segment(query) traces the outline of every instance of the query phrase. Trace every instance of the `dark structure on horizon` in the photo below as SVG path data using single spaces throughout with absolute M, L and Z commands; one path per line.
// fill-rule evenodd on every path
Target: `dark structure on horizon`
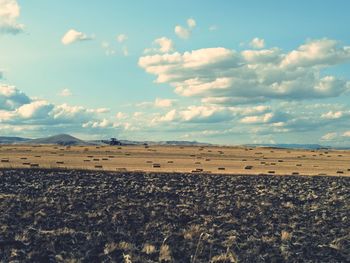
M 108 141 L 109 140 L 104 140 L 101 142 L 108 144 L 112 146 L 117 146 L 115 145 L 119 146 L 123 144 L 118 140 L 116 138 L 112 138 Z

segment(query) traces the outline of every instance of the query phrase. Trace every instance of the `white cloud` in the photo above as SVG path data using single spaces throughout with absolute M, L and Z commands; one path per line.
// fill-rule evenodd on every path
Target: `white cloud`
M 174 30 L 175 34 L 180 38 L 184 39 L 188 39 L 191 33 L 190 30 L 179 25 L 177 25 Z
M 114 124 L 105 118 L 100 121 L 90 121 L 82 124 L 82 127 L 85 128 L 103 128 L 112 127 L 113 125 Z
M 330 132 L 332 133 L 328 133 L 322 136 L 321 139 L 321 140 L 326 141 L 334 140 L 337 136 L 338 136 L 336 132 Z
M 17 109 L 17 112 L 20 117 L 26 119 L 45 119 L 50 111 L 54 108 L 54 105 L 44 100 L 37 100 L 21 106 Z
M 88 36 L 84 33 L 78 31 L 74 29 L 69 29 L 62 38 L 61 40 L 62 44 L 67 45 L 69 45 L 76 42 L 83 41 L 91 40 L 95 37 L 91 36 Z
M 122 112 L 119 112 L 115 115 L 116 119 L 122 120 L 120 119 L 125 119 L 129 116 L 128 115 Z
M 350 90 L 350 82 L 330 75 L 322 76 L 323 69 L 327 66 L 343 63 L 350 60 L 350 47 L 342 47 L 335 41 L 324 39 L 313 41 L 299 47 L 295 51 L 297 55 L 292 55 L 294 51 L 283 53 L 281 49 L 276 48 L 257 50 L 244 50 L 240 52 L 221 47 L 201 49 L 182 53 L 177 52 L 144 56 L 139 58 L 139 66 L 149 73 L 155 75 L 157 83 L 167 83 L 174 87 L 176 93 L 183 96 L 191 96 L 201 98 L 203 102 L 226 104 L 252 103 L 268 101 L 273 99 L 290 100 L 319 99 L 323 98 L 336 97 Z
M 129 54 L 128 48 L 125 46 L 122 48 L 122 51 L 124 56 L 128 56 Z
M 72 96 L 72 95 L 71 91 L 67 88 L 64 89 L 58 94 L 63 97 L 67 97 Z
M 193 18 L 189 18 L 188 20 L 187 18 L 187 24 L 189 28 L 193 28 L 196 27 L 196 22 Z
M 345 137 L 350 137 L 350 131 L 347 131 L 343 133 L 342 136 Z
M 156 39 L 155 39 L 152 44 L 152 46 L 151 48 L 147 48 L 144 50 L 144 54 L 157 53 L 165 53 L 172 52 L 175 50 L 173 41 L 170 39 L 166 37 L 161 37 Z
M 4 33 L 15 34 L 22 32 L 24 29 L 24 25 L 20 24 L 16 21 L 17 19 L 20 15 L 20 7 L 17 2 L 16 0 L 0 0 L 0 33 Z
M 274 115 L 273 113 L 267 113 L 261 116 L 248 116 L 241 119 L 241 123 L 245 123 L 249 124 L 256 123 L 267 123 L 271 121 L 273 119 Z
M 25 94 L 24 93 L 13 86 L 8 85 L 4 84 L 0 84 L 0 111 L 1 109 L 8 110 L 13 110 L 24 104 L 26 104 L 30 102 L 30 98 Z
M 174 29 L 175 34 L 180 38 L 184 39 L 188 39 L 190 36 L 192 32 L 192 31 L 196 26 L 196 22 L 193 18 L 189 18 L 188 20 L 187 18 L 187 26 L 189 27 L 185 27 L 178 25 L 176 25 Z
M 328 119 L 338 119 L 342 117 L 343 116 L 343 112 L 342 111 L 338 111 L 334 112 L 332 111 L 330 111 L 326 113 L 321 115 L 321 118 Z
M 262 39 L 255 37 L 257 38 L 252 39 L 250 43 L 250 45 L 251 47 L 261 49 L 265 47 L 265 43 L 264 39 Z
M 287 68 L 306 67 L 322 67 L 341 63 L 350 59 L 350 46 L 346 46 L 340 47 L 338 41 L 329 39 L 321 39 L 317 40 L 310 40 L 305 44 L 301 45 L 298 49 L 292 51 L 285 55 L 284 59 L 281 62 L 281 67 Z
M 157 98 L 153 101 L 146 101 L 139 103 L 136 104 L 136 107 L 145 108 L 151 108 L 149 107 L 158 108 L 166 108 L 174 106 L 174 105 L 176 101 L 175 99 L 167 99 Z
M 121 43 L 125 42 L 128 38 L 129 37 L 125 34 L 120 34 L 117 36 L 117 40 L 120 44 Z
M 109 42 L 105 41 L 104 40 L 101 44 L 102 49 L 105 51 L 106 56 L 114 56 L 116 53 L 115 49 L 113 48 Z
M 159 51 L 163 53 L 165 53 L 173 51 L 174 49 L 173 41 L 171 39 L 164 37 L 162 37 L 155 40 L 154 39 L 154 43 L 158 44 L 159 46 Z
M 174 102 L 174 100 L 170 99 L 166 99 L 156 98 L 155 103 L 154 101 L 154 106 L 157 107 L 161 108 L 172 107 Z

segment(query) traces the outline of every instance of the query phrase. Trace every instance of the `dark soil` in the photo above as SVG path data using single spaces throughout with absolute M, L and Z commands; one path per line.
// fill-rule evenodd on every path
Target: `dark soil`
M 259 176 L 244 176 L 177 174 L 114 173 L 90 171 L 68 171 L 36 170 L 0 170 L 0 262 L 8 262 L 12 260 L 19 262 L 189 262 L 283 262 L 350 262 L 350 178 L 344 177 Z

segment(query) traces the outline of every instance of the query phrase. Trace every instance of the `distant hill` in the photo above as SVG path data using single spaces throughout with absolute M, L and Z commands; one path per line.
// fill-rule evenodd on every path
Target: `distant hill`
M 204 143 L 193 141 L 140 141 L 124 140 L 120 140 L 120 142 L 124 145 L 141 145 L 145 144 L 152 145 L 172 145 L 191 146 L 207 146 L 212 145 L 208 143 Z M 86 141 L 92 144 L 98 145 L 102 145 L 106 143 L 105 142 L 101 140 L 93 140 L 89 141 Z M 109 140 L 104 140 L 107 141 Z
M 329 149 L 333 147 L 328 146 L 324 146 L 317 144 L 248 144 L 243 146 L 254 147 L 267 147 L 276 148 L 295 149 L 307 149 L 312 150 L 325 149 Z
M 89 144 L 89 143 L 67 134 L 58 134 L 60 135 L 56 135 L 48 137 L 35 139 L 28 141 L 29 144 L 49 144 L 68 145 L 85 145 Z
M 25 142 L 30 140 L 31 139 L 19 137 L 12 137 L 0 136 L 0 144 L 9 144 Z

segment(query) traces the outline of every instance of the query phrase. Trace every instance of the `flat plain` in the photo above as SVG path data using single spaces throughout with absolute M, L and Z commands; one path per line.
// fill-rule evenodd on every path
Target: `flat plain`
M 0 168 L 56 168 L 79 169 L 114 171 L 135 171 L 152 172 L 207 173 L 230 174 L 247 174 L 254 175 L 265 174 L 288 175 L 311 175 L 350 176 L 350 151 L 332 150 L 307 150 L 264 148 L 201 146 L 75 146 L 41 145 L 1 145 L 0 150 Z

